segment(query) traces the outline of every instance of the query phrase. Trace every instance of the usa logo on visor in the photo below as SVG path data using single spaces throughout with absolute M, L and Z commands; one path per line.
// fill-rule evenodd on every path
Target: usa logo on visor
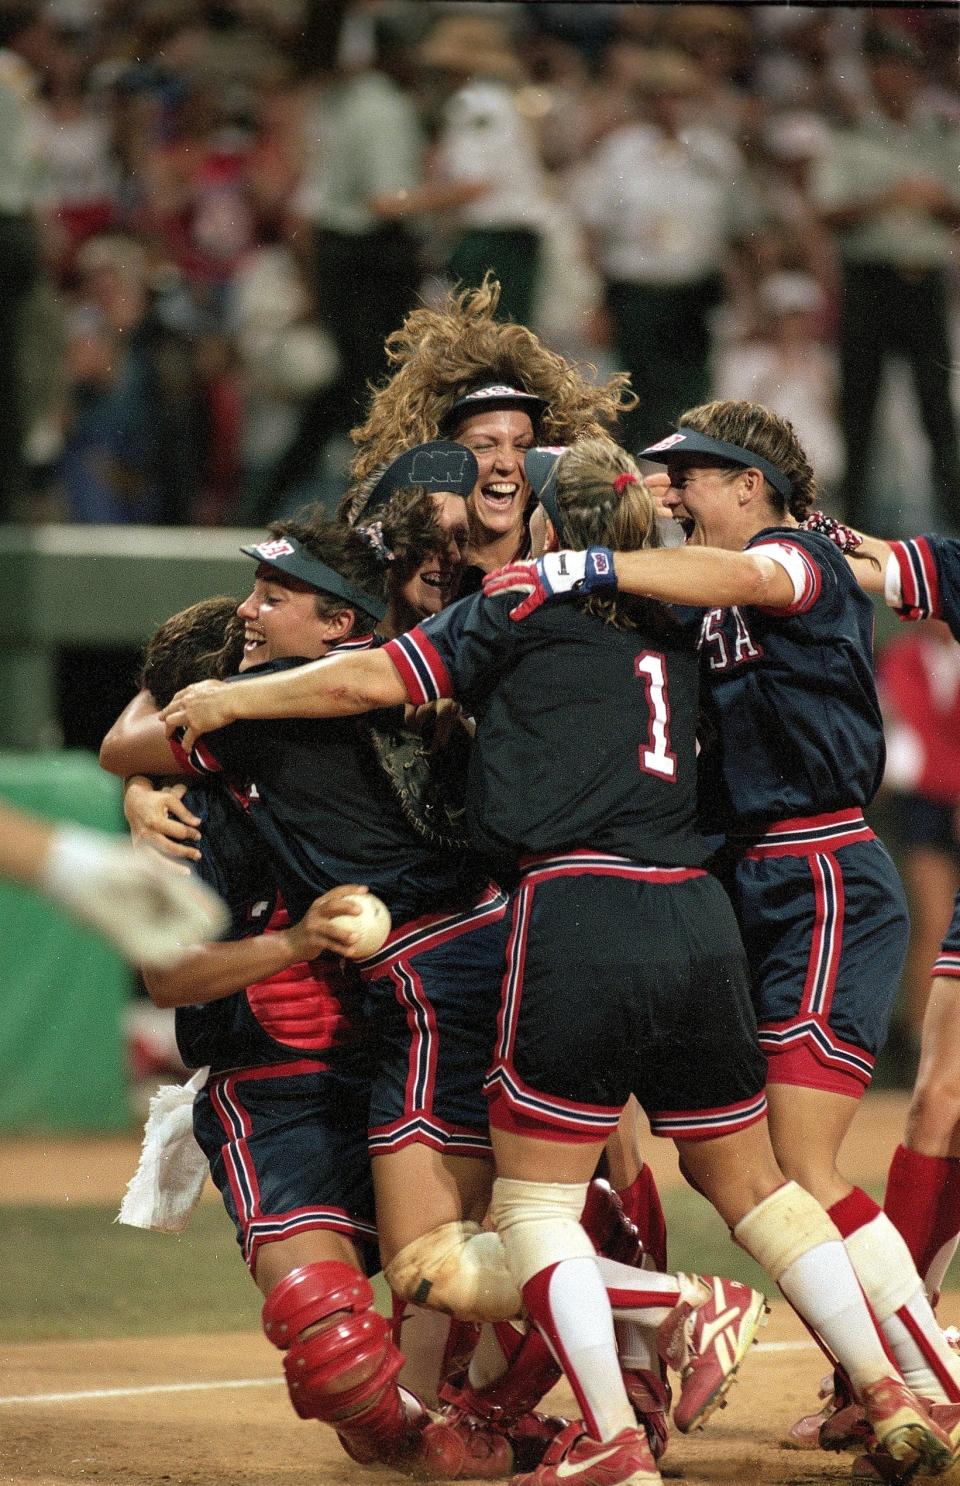
M 259 545 L 254 549 L 261 558 L 266 561 L 282 556 L 292 555 L 295 550 L 289 541 L 282 539 L 275 539 Z
M 491 398 L 514 397 L 518 396 L 523 397 L 531 396 L 520 389 L 505 385 L 496 385 L 486 386 L 466 394 L 463 400 L 481 400 Z
M 593 560 L 595 572 L 599 575 L 608 575 L 611 570 L 611 565 L 605 554 L 601 552 L 595 552 Z
M 659 452 L 668 449 L 685 440 L 686 436 L 683 432 L 678 432 L 668 436 L 659 442 L 648 447 L 645 453 L 649 454 L 655 452 Z

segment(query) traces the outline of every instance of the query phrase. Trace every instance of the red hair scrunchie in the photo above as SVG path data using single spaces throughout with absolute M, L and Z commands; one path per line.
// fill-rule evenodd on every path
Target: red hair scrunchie
M 624 489 L 629 485 L 638 483 L 637 476 L 630 472 L 622 472 L 613 479 L 613 489 L 618 496 L 622 494 Z

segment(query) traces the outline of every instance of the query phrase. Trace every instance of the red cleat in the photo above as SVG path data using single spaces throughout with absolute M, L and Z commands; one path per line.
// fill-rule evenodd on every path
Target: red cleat
M 694 1310 L 686 1301 L 677 1305 L 658 1330 L 658 1347 L 663 1361 L 680 1373 L 680 1394 L 673 1413 L 674 1424 L 683 1434 L 696 1426 L 702 1426 L 724 1399 L 768 1309 L 763 1295 L 740 1283 L 716 1277 L 702 1277 L 702 1283 L 710 1287 L 708 1298 Z
M 659 1461 L 665 1453 L 669 1440 L 669 1413 L 671 1401 L 671 1391 L 668 1384 L 656 1374 L 646 1369 L 632 1369 L 622 1368 L 622 1375 L 625 1388 L 639 1425 L 645 1428 L 654 1460 Z
M 948 1433 L 931 1418 L 922 1404 L 899 1378 L 887 1377 L 860 1388 L 861 1402 L 878 1444 L 901 1468 L 914 1467 L 936 1474 L 942 1473 L 951 1464 L 954 1454 L 954 1445 Z
M 532 1472 L 514 1476 L 510 1486 L 566 1486 L 573 1481 L 578 1486 L 663 1486 L 644 1429 L 625 1429 L 609 1441 L 599 1441 L 589 1436 L 581 1423 L 573 1423 L 557 1436 L 540 1465 Z
M 415 1452 L 394 1464 L 398 1470 L 425 1480 L 493 1480 L 508 1477 L 516 1465 L 513 1448 L 501 1432 L 480 1420 L 474 1419 L 453 1407 L 447 1406 L 423 1428 Z

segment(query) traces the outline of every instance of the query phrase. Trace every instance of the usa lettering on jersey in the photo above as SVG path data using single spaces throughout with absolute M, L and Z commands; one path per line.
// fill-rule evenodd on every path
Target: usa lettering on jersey
M 752 637 L 749 629 L 738 607 L 734 606 L 728 609 L 714 609 L 707 611 L 702 620 L 698 648 L 707 655 L 709 668 L 715 672 L 725 671 L 734 666 L 760 659 L 764 653 L 762 645 Z M 732 626 L 733 634 L 728 634 L 725 627 L 728 623 Z

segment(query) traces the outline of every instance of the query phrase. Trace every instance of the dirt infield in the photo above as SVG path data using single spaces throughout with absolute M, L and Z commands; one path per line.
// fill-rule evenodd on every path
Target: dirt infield
M 6 1345 L 0 1348 L 0 1481 L 15 1486 L 157 1486 L 352 1486 L 375 1481 L 391 1486 L 408 1479 L 385 1470 L 368 1471 L 347 1460 L 326 1429 L 296 1420 L 279 1379 L 278 1355 L 260 1334 Z M 812 1406 L 824 1362 L 791 1311 L 778 1304 L 759 1344 L 748 1358 L 727 1410 L 715 1416 L 703 1433 L 674 1439 L 663 1465 L 664 1476 L 700 1486 L 748 1482 L 761 1486 L 840 1480 L 849 1477 L 849 1457 L 789 1453 L 776 1443 L 792 1419 Z M 121 1194 L 137 1157 L 138 1139 L 125 1140 L 0 1142 L 0 1189 L 6 1202 L 108 1202 Z M 848 1170 L 866 1183 L 879 1181 L 902 1128 L 903 1097 L 874 1094 L 859 1115 L 846 1152 Z M 676 1179 L 675 1161 L 665 1142 L 650 1142 L 651 1161 L 665 1185 Z M 549 1401 L 557 1411 L 572 1411 L 571 1397 L 562 1384 Z M 960 1319 L 960 1297 L 946 1297 L 944 1321 Z

